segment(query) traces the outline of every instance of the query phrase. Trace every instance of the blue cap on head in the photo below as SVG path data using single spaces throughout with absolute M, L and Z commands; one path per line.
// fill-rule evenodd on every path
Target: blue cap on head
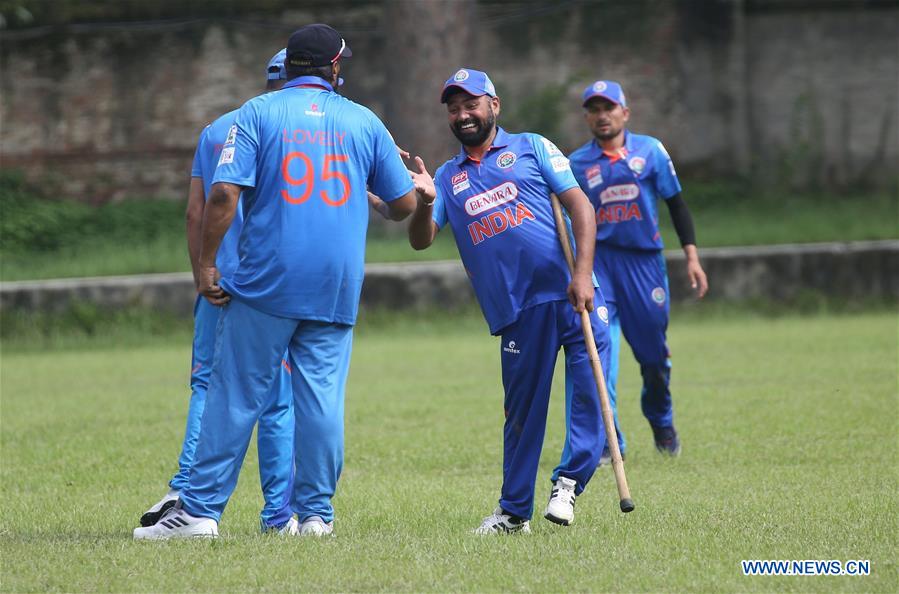
M 584 90 L 583 95 L 583 101 L 582 105 L 586 106 L 587 102 L 596 97 L 601 97 L 610 101 L 623 107 L 627 107 L 624 93 L 620 84 L 613 81 L 608 81 L 600 80 L 593 83 Z
M 461 68 L 450 78 L 445 82 L 441 96 L 441 103 L 446 103 L 448 96 L 453 88 L 460 89 L 468 93 L 473 96 L 478 96 L 487 95 L 491 97 L 496 97 L 496 89 L 486 73 L 479 71 L 465 68 Z
M 286 79 L 285 58 L 286 60 L 286 47 L 274 55 L 268 63 L 267 72 L 267 80 L 273 80 Z

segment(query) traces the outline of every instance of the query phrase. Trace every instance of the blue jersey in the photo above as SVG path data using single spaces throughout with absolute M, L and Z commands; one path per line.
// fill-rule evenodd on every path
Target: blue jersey
M 200 135 L 194 157 L 191 173 L 192 177 L 202 178 L 204 194 L 208 198 L 218 160 L 228 134 L 237 116 L 237 109 L 221 116 L 203 130 Z M 231 225 L 223 239 L 216 257 L 216 266 L 223 277 L 230 277 L 237 268 L 238 258 L 238 240 L 243 222 L 243 214 L 239 207 Z
M 672 162 L 662 143 L 653 137 L 626 132 L 623 149 L 613 157 L 604 153 L 593 139 L 570 154 L 571 168 L 578 182 L 591 201 L 597 213 L 597 242 L 618 247 L 642 250 L 662 250 L 663 244 L 658 227 L 658 199 L 669 199 L 682 191 Z
M 449 222 L 453 230 L 458 249 L 491 332 L 496 335 L 505 327 L 517 320 L 522 310 L 545 302 L 567 299 L 567 287 L 571 279 L 557 236 L 550 198 L 551 191 L 557 194 L 578 186 L 566 158 L 553 143 L 536 134 L 510 134 L 498 128 L 493 144 L 480 162 L 470 158 L 464 150 L 440 167 L 434 176 L 437 196 L 432 219 L 440 228 Z
M 222 286 L 231 296 L 273 316 L 351 324 L 355 323 L 364 273 L 364 251 L 369 212 L 366 187 L 386 201 L 395 200 L 413 189 L 410 177 L 385 126 L 370 110 L 335 93 L 330 85 L 318 77 L 297 77 L 281 90 L 256 97 L 241 107 L 221 154 L 214 180 L 243 186 L 244 225 L 239 242 L 239 265 L 233 277 L 223 280 Z

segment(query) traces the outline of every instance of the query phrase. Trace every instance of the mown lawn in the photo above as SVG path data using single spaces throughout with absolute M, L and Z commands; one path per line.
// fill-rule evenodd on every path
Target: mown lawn
M 621 417 L 631 442 L 626 467 L 637 510 L 621 515 L 610 471 L 602 469 L 578 501 L 576 524 L 564 529 L 537 517 L 530 536 L 482 538 L 469 533 L 494 506 L 500 485 L 502 404 L 497 343 L 474 316 L 414 319 L 390 316 L 363 324 L 357 332 L 348 398 L 346 465 L 337 498 L 336 539 L 287 540 L 257 535 L 257 514 L 261 503 L 254 449 L 249 453 L 240 483 L 221 523 L 222 538 L 214 542 L 133 543 L 130 535 L 142 511 L 160 496 L 175 465 L 187 406 L 188 341 L 183 337 L 155 338 L 142 347 L 139 340 L 97 337 L 54 349 L 5 344 L 0 363 L 2 398 L 0 542 L 2 591 L 204 591 L 698 591 L 825 591 L 894 592 L 899 581 L 896 553 L 899 488 L 897 445 L 897 326 L 895 312 L 850 315 L 770 318 L 745 314 L 676 317 L 671 330 L 677 422 L 683 441 L 683 455 L 674 461 L 657 455 L 639 410 L 637 371 L 628 354 L 623 360 Z M 870 559 L 871 575 L 864 577 L 746 577 L 741 572 L 741 559 Z M 563 415 L 559 370 L 538 483 L 538 512 L 549 493 L 548 477 L 561 452 Z

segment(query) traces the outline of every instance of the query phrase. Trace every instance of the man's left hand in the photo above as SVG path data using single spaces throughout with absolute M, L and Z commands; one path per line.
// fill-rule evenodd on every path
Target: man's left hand
M 230 300 L 230 296 L 217 284 L 220 277 L 216 266 L 201 266 L 199 270 L 199 278 L 198 287 L 199 293 L 205 297 L 211 304 L 218 306 L 226 305 Z
M 594 307 L 594 302 L 595 288 L 591 277 L 584 278 L 580 277 L 574 277 L 567 288 L 568 299 L 575 309 L 576 312 L 580 313 L 584 311 L 593 311 Z

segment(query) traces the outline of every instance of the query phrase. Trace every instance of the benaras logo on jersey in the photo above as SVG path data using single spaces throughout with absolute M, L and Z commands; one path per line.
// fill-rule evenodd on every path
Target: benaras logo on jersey
M 505 169 L 511 167 L 515 163 L 516 159 L 516 154 L 510 151 L 507 151 L 500 154 L 496 159 L 496 163 L 499 168 Z
M 467 171 L 462 171 L 461 173 L 455 175 L 451 178 L 452 190 L 454 196 L 463 191 L 470 188 L 470 184 Z
M 518 195 L 518 187 L 512 182 L 506 182 L 502 184 L 484 192 L 468 198 L 465 202 L 465 210 L 471 216 L 476 216 L 483 212 L 511 201 L 515 199 Z M 467 174 L 462 172 L 466 176 L 463 183 L 468 183 Z M 455 182 L 457 176 L 452 179 Z M 456 193 L 454 184 L 454 194 Z
M 599 196 L 602 204 L 625 201 L 631 201 L 636 199 L 639 195 L 639 187 L 635 184 L 618 185 L 611 186 L 602 191 Z

